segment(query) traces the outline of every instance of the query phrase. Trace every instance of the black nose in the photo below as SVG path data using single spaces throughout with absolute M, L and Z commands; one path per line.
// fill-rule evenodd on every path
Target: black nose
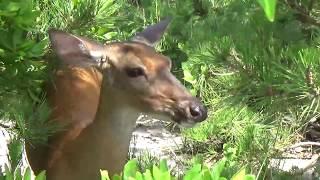
M 206 106 L 205 108 L 202 104 L 198 103 L 192 103 L 189 108 L 190 115 L 193 120 L 197 122 L 199 122 L 204 121 L 207 117 L 207 111 Z

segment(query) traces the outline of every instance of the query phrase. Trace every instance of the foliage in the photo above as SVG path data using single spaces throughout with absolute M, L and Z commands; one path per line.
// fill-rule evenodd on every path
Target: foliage
M 55 131 L 46 122 L 50 110 L 44 108 L 46 104 L 40 96 L 42 83 L 45 79 L 44 73 L 45 65 L 41 60 L 44 54 L 47 43 L 47 39 L 36 40 L 33 35 L 36 31 L 35 26 L 40 12 L 35 10 L 31 0 L 24 1 L 20 0 L 10 1 L 12 0 L 4 0 L 0 2 L 0 87 L 0 125 L 10 130 L 11 141 L 8 145 L 9 153 L 9 160 L 11 168 L 15 169 L 21 160 L 23 149 L 23 137 L 27 142 L 31 141 L 37 143 L 44 143 L 49 135 Z
M 238 1 L 234 0 L 222 1 L 145 1 L 141 0 L 133 2 L 128 13 L 150 23 L 166 16 L 174 17 L 167 36 L 157 49 L 170 56 L 174 63 L 173 71 L 179 77 L 184 79 L 185 83 L 194 94 L 200 97 L 207 104 L 211 111 L 208 121 L 193 129 L 184 130 L 188 145 L 193 147 L 199 145 L 204 147 L 195 147 L 195 149 L 205 150 L 204 154 L 215 156 L 219 150 L 214 142 L 227 145 L 236 148 L 236 160 L 243 163 L 250 163 L 253 169 L 257 172 L 267 167 L 265 162 L 285 146 L 300 138 L 296 134 L 303 131 L 310 120 L 319 117 L 319 83 L 320 73 L 314 69 L 319 69 L 319 23 L 319 3 L 315 1 L 257 1 L 252 0 Z M 200 151 L 192 151 L 194 156 Z M 263 16 L 265 12 L 268 19 Z M 261 10 L 258 5 L 262 6 Z
M 265 13 L 267 18 L 271 21 L 274 21 L 276 8 L 276 4 L 277 0 L 258 0 L 258 2 L 264 10 Z
M 220 159 L 223 147 L 228 147 L 234 152 L 233 161 L 241 168 L 244 164 L 259 176 L 270 158 L 283 147 L 299 139 L 295 134 L 303 132 L 310 119 L 317 119 L 320 114 L 320 66 L 319 62 L 320 2 L 313 0 L 215 0 L 176 0 L 172 1 L 154 0 L 76 0 L 70 1 L 58 0 L 54 1 L 46 0 L 2 0 L 0 4 L 0 77 L 0 123 L 12 122 L 8 129 L 13 131 L 13 147 L 10 156 L 11 166 L 15 167 L 22 151 L 21 137 L 33 143 L 45 143 L 47 139 L 58 127 L 46 121 L 50 113 L 42 95 L 43 82 L 47 80 L 47 63 L 43 59 L 49 59 L 47 32 L 48 28 L 57 28 L 96 39 L 105 42 L 126 39 L 148 24 L 154 23 L 167 16 L 173 17 L 168 33 L 156 49 L 172 58 L 173 64 L 172 70 L 184 83 L 193 94 L 201 98 L 210 110 L 208 121 L 195 128 L 183 131 L 188 147 L 193 147 L 192 155 L 203 153 L 207 157 Z
M 14 170 L 10 170 L 6 165 L 5 171 L 5 175 L 1 175 L 1 172 L 0 175 L 0 180 L 44 180 L 46 179 L 45 175 L 45 171 L 43 171 L 36 176 L 33 176 L 30 168 L 25 169 L 24 173 L 23 173 L 21 168 L 17 168 Z
M 246 173 L 246 169 L 244 167 L 237 172 L 233 174 L 222 175 L 225 172 L 227 172 L 227 157 L 218 162 L 211 168 L 206 167 L 205 165 L 199 164 L 194 164 L 192 168 L 186 172 L 183 178 L 185 180 L 221 180 L 228 179 L 225 177 L 231 177 L 230 180 L 253 180 L 256 178 L 252 175 Z M 154 165 L 150 168 L 146 169 L 146 171 L 142 173 L 138 170 L 138 165 L 137 160 L 133 159 L 128 161 L 124 167 L 123 172 L 119 175 L 115 175 L 110 179 L 115 180 L 172 180 L 178 178 L 171 176 L 170 171 L 165 160 L 161 160 L 158 166 Z M 0 180 L 46 180 L 45 171 L 43 171 L 33 178 L 30 168 L 27 168 L 23 174 L 21 168 L 17 168 L 12 171 L 6 165 L 5 175 L 0 175 Z M 110 180 L 107 170 L 101 170 L 101 180 Z
M 171 180 L 176 178 L 170 175 L 170 171 L 165 160 L 160 161 L 160 165 L 158 166 L 154 165 L 152 168 L 148 169 L 142 174 L 138 169 L 137 160 L 129 160 L 125 166 L 122 174 L 113 176 L 111 180 L 118 180 L 122 179 L 124 180 L 128 179 L 135 180 Z M 221 180 L 228 179 L 222 175 L 223 171 L 226 171 L 227 167 L 226 165 L 227 159 L 225 158 L 218 162 L 210 169 L 204 165 L 198 164 L 194 164 L 192 168 L 185 173 L 183 180 Z M 246 173 L 245 167 L 240 170 L 234 174 L 229 174 L 231 180 L 254 180 L 255 176 Z M 110 180 L 108 173 L 105 169 L 101 171 L 102 180 Z

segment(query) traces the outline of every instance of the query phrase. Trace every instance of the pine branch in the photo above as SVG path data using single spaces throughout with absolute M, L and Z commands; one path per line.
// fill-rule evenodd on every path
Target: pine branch
M 315 1 L 316 0 L 310 0 L 308 7 L 308 11 L 311 12 L 313 8 Z
M 284 0 L 285 4 L 287 5 L 297 13 L 297 20 L 305 24 L 309 24 L 313 25 L 318 26 L 320 27 L 320 21 L 316 19 L 309 14 L 311 14 L 310 12 L 312 9 L 314 2 L 314 0 L 311 0 L 309 5 L 308 8 L 309 9 L 304 9 L 302 6 L 298 5 L 295 1 L 289 0 Z

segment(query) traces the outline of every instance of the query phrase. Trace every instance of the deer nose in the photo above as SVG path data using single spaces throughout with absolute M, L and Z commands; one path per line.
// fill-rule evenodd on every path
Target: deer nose
M 203 105 L 201 103 L 195 102 L 193 103 L 191 103 L 189 107 L 189 111 L 191 119 L 195 121 L 196 122 L 200 122 L 204 121 L 207 117 L 207 108 Z

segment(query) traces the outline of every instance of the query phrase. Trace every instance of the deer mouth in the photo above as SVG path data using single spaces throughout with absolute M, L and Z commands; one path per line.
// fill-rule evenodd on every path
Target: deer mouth
M 190 105 L 186 107 L 184 106 L 179 106 L 175 108 L 164 108 L 163 111 L 170 116 L 171 121 L 175 122 L 176 123 L 180 126 L 182 127 L 189 128 L 193 127 L 198 123 L 202 122 L 203 121 L 207 118 L 207 111 L 206 107 L 201 104 L 198 103 L 197 106 L 191 105 L 190 107 Z
M 184 98 L 179 101 L 168 100 L 164 101 L 152 101 L 155 99 L 145 99 L 148 105 L 150 115 L 156 118 L 157 116 L 161 120 L 167 121 L 171 121 L 178 124 L 180 126 L 189 128 L 203 121 L 207 118 L 207 109 L 198 99 L 193 97 L 188 97 L 190 98 Z

